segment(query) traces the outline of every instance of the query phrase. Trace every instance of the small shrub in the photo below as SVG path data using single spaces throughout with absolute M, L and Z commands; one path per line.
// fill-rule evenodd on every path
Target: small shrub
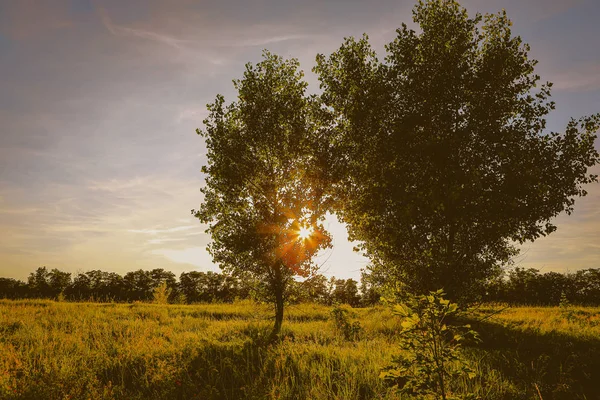
M 457 305 L 443 298 L 444 293 L 441 289 L 426 296 L 410 297 L 406 303 L 395 305 L 393 309 L 393 313 L 403 318 L 399 344 L 402 352 L 392 360 L 392 365 L 385 368 L 381 374 L 382 378 L 402 393 L 420 398 L 453 399 L 469 399 L 474 397 L 468 395 L 464 396 L 450 395 L 449 384 L 451 380 L 464 376 L 471 378 L 475 377 L 475 373 L 460 350 L 462 342 L 468 338 L 479 340 L 476 332 L 470 329 L 470 325 L 458 326 L 451 326 L 447 324 L 448 317 L 455 315 L 458 309 Z
M 362 331 L 362 327 L 358 321 L 351 322 L 349 316 L 349 310 L 340 306 L 335 306 L 331 311 L 331 313 L 336 331 L 342 334 L 345 339 L 349 341 L 353 341 L 358 340 Z
M 163 282 L 153 290 L 153 303 L 158 304 L 168 304 L 169 302 L 169 297 L 171 293 L 171 289 L 168 288 L 166 282 Z
M 560 315 L 568 321 L 573 322 L 577 320 L 577 318 L 574 310 L 564 291 L 562 292 L 561 293 L 560 301 L 559 303 Z

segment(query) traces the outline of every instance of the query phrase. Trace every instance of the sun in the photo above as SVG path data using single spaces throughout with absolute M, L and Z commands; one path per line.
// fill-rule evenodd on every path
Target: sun
M 305 240 L 309 238 L 313 233 L 313 229 L 310 227 L 301 227 L 298 232 L 298 235 L 299 239 Z

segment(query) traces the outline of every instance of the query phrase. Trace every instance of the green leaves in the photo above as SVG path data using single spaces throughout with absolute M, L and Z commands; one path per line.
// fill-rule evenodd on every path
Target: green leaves
M 458 306 L 445 298 L 442 289 L 422 296 L 409 296 L 406 302 L 393 306 L 393 313 L 402 318 L 399 346 L 400 353 L 392 359 L 392 364 L 384 369 L 379 376 L 401 392 L 413 396 L 433 396 L 444 399 L 455 398 L 468 398 L 452 392 L 452 381 L 462 376 L 472 379 L 477 375 L 461 351 L 462 343 L 467 340 L 480 341 L 477 333 L 470 329 L 470 325 L 456 326 L 447 323 L 449 318 L 457 314 Z
M 197 131 L 206 141 L 208 163 L 201 168 L 206 177 L 206 186 L 200 189 L 205 198 L 199 210 L 191 212 L 202 222 L 207 224 L 212 240 L 208 247 L 215 263 L 227 272 L 235 275 L 248 274 L 259 281 L 268 300 L 275 301 L 277 310 L 276 327 L 280 326 L 283 315 L 283 304 L 289 282 L 293 276 L 308 276 L 315 268 L 312 258 L 320 249 L 330 246 L 331 239 L 322 224 L 326 210 L 323 206 L 323 191 L 317 184 L 311 171 L 314 157 L 313 145 L 320 126 L 315 114 L 315 99 L 305 94 L 306 86 L 297 59 L 285 59 L 265 51 L 262 61 L 255 65 L 247 63 L 243 78 L 233 82 L 238 94 L 237 101 L 226 105 L 224 96 L 218 95 L 213 103 L 208 105 L 209 117 L 204 121 L 205 129 Z M 300 225 L 311 227 L 314 232 L 308 240 L 297 240 Z
M 380 62 L 365 35 L 361 39 L 347 38 L 337 51 L 328 56 L 318 55 L 315 70 L 321 82 L 323 107 L 326 111 L 328 150 L 332 168 L 330 190 L 335 200 L 336 209 L 348 226 L 350 237 L 362 243 L 360 248 L 389 279 L 400 279 L 412 292 L 423 293 L 442 286 L 452 299 L 471 300 L 481 293 L 485 282 L 498 274 L 517 252 L 514 243 L 536 240 L 557 230 L 551 220 L 562 212 L 571 213 L 575 197 L 586 195 L 584 185 L 598 180 L 587 170 L 600 160 L 594 146 L 600 115 L 571 121 L 563 134 L 546 132 L 546 116 L 555 107 L 550 98 L 551 83 L 543 84 L 534 72 L 537 62 L 529 58 L 529 46 L 511 32 L 511 23 L 505 11 L 491 15 L 469 17 L 468 12 L 455 1 L 430 0 L 418 2 L 413 11 L 414 21 L 420 28 L 419 33 L 402 25 L 393 41 L 386 46 L 386 58 Z

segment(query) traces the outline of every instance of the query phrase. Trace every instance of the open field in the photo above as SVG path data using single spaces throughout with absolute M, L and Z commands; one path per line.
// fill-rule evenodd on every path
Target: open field
M 266 345 L 264 340 L 272 325 L 270 307 L 247 302 L 228 305 L 177 305 L 66 303 L 47 301 L 16 301 L 0 300 L 0 399 L 367 399 L 399 399 L 379 378 L 379 373 L 395 353 L 399 321 L 386 308 L 352 309 L 363 330 L 357 341 L 347 341 L 335 328 L 329 317 L 330 307 L 306 304 L 288 307 L 283 329 L 285 340 L 275 345 Z M 478 372 L 476 379 L 452 382 L 454 393 L 473 393 L 481 399 L 557 399 L 600 399 L 600 308 L 509 308 L 492 317 L 476 322 L 499 307 L 486 307 L 468 317 L 484 339 L 480 345 L 465 349 Z

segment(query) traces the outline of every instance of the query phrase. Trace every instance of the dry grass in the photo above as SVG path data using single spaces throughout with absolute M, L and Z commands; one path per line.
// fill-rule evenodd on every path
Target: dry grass
M 247 302 L 232 304 L 190 305 L 62 303 L 48 301 L 0 301 L 0 399 L 383 399 L 399 398 L 379 380 L 379 373 L 396 351 L 398 320 L 385 308 L 359 309 L 353 311 L 364 329 L 359 341 L 347 341 L 335 330 L 327 307 L 308 304 L 288 307 L 284 326 L 284 341 L 268 346 L 265 341 L 272 323 L 270 307 Z M 534 399 L 537 384 L 545 399 L 560 398 L 598 398 L 599 391 L 576 381 L 586 373 L 594 373 L 582 369 L 596 366 L 587 356 L 600 354 L 597 342 L 600 337 L 598 309 L 574 308 L 570 312 L 556 308 L 512 308 L 477 325 L 484 338 L 483 348 L 467 349 L 480 374 L 475 380 L 453 382 L 455 392 L 473 393 L 483 399 Z M 520 340 L 535 349 L 528 352 L 514 344 Z M 544 361 L 544 355 L 557 358 L 560 362 Z M 573 359 L 585 366 L 573 369 Z

